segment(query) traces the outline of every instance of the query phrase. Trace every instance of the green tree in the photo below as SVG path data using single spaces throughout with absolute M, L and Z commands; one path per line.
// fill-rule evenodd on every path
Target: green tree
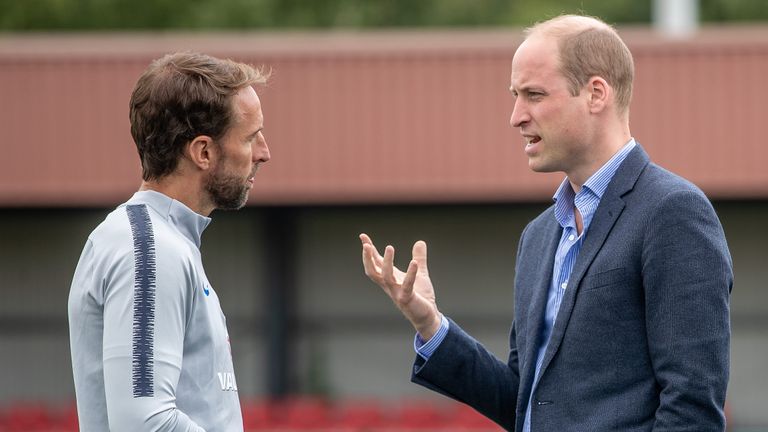
M 563 13 L 582 13 L 598 16 L 610 23 L 649 23 L 651 14 L 651 0 L 393 0 L 0 0 L 0 30 L 13 31 L 126 30 L 188 30 L 302 28 L 472 27 L 481 26 L 523 26 Z M 700 0 L 702 21 L 756 21 L 768 19 L 768 8 L 765 0 Z

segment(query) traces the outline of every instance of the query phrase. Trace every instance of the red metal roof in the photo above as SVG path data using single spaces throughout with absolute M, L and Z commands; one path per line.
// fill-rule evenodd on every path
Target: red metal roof
M 3 154 L 0 170 L 0 205 L 109 206 L 122 201 L 138 187 L 140 174 L 136 151 L 130 137 L 127 110 L 129 96 L 136 79 L 150 60 L 170 51 L 192 49 L 273 68 L 270 85 L 260 90 L 272 160 L 260 170 L 251 198 L 251 204 L 295 204 L 534 201 L 548 200 L 563 175 L 530 173 L 518 131 L 510 127 L 509 63 L 520 38 L 520 31 L 483 31 L 284 34 L 185 34 L 0 35 L 0 126 Z M 635 56 L 636 74 L 631 129 L 655 161 L 691 180 L 715 198 L 768 198 L 768 146 L 761 145 L 761 124 L 768 111 L 768 30 L 760 28 L 705 29 L 696 39 L 670 42 L 642 29 L 620 29 Z

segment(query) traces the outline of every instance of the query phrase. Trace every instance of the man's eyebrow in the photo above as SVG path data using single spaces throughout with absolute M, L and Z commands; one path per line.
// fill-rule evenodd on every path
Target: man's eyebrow
M 528 87 L 515 88 L 514 86 L 510 86 L 509 90 L 515 95 L 522 93 L 525 93 L 528 89 Z
M 250 134 L 249 133 L 248 138 L 251 138 L 256 136 L 260 132 L 264 130 L 264 126 L 262 126 Z
M 515 89 L 514 86 L 510 86 L 510 91 L 514 94 L 526 93 L 537 92 L 542 93 L 546 93 L 544 89 L 540 87 L 536 86 L 524 86 L 518 89 Z

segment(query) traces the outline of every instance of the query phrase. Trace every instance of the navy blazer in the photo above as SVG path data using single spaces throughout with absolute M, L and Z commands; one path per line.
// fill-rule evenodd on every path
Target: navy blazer
M 693 184 L 653 164 L 639 145 L 632 150 L 616 172 L 602 198 L 588 230 L 564 295 L 543 361 L 538 385 L 532 397 L 531 423 L 533 432 L 552 431 L 693 431 L 725 431 L 724 405 L 729 371 L 729 299 L 733 281 L 732 262 L 720 222 L 706 196 Z M 526 226 L 519 243 L 515 271 L 515 301 L 508 362 L 499 360 L 451 320 L 449 333 L 428 362 L 417 356 L 411 380 L 473 407 L 508 430 L 521 431 L 535 371 L 537 339 L 541 333 L 548 289 L 551 283 L 555 252 L 562 230 L 550 207 Z

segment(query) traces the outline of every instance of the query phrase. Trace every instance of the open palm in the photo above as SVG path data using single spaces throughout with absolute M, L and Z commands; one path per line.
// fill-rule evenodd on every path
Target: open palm
M 376 249 L 369 236 L 361 233 L 363 267 L 367 276 L 384 290 L 403 314 L 411 323 L 423 339 L 428 340 L 436 332 L 440 325 L 441 315 L 437 309 L 434 289 L 429 276 L 427 265 L 427 247 L 425 241 L 418 241 L 413 245 L 412 258 L 405 273 L 393 265 L 395 251 L 393 246 L 386 246 L 383 257 Z

